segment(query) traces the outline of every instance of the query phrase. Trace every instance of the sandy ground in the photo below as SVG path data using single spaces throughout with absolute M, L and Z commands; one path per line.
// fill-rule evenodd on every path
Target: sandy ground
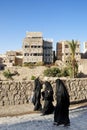
M 33 113 L 31 114 L 36 113 L 41 113 L 37 111 L 33 111 L 34 106 L 32 105 L 34 104 L 30 103 L 28 104 L 23 104 L 17 105 L 13 105 L 9 106 L 11 105 L 7 106 L 0 106 L 0 117 L 13 116 L 24 115 L 29 114 Z M 87 106 L 87 102 L 84 103 L 72 105 L 71 104 L 69 109 L 71 110 L 79 108 L 86 106 Z
M 13 76 L 12 75 L 13 80 L 18 80 L 16 81 L 21 80 L 30 80 L 32 76 L 38 77 L 38 76 L 42 78 L 43 77 L 43 73 L 46 68 L 45 66 L 33 67 L 31 68 L 27 67 L 23 67 L 13 66 L 15 67 L 11 67 L 4 69 L 6 70 L 0 71 L 0 80 L 7 80 L 6 77 L 4 77 L 3 73 L 4 71 L 9 69 L 11 73 L 18 72 L 18 74 L 17 74 Z

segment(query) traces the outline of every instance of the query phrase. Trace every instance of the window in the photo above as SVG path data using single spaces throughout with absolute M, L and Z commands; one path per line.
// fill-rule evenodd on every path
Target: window
M 39 45 L 39 46 L 36 47 L 41 48 L 43 47 Z
M 76 55 L 79 55 L 79 53 L 76 53 Z
M 65 53 L 65 55 L 68 55 L 68 53 Z
M 33 45 L 31 45 L 31 48 L 37 48 L 37 46 Z
M 29 45 L 25 45 L 25 48 L 29 48 Z
M 29 56 L 29 53 L 24 53 L 24 56 Z
M 39 54 L 35 53 L 34 52 L 33 56 L 37 56 Z
M 79 48 L 79 45 L 77 45 L 77 48 Z
M 65 48 L 69 48 L 69 46 L 67 45 L 65 45 Z

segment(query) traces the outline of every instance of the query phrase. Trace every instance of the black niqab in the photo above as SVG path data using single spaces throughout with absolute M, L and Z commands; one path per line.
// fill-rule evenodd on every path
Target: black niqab
M 56 104 L 54 114 L 54 122 L 56 122 L 58 124 L 62 124 L 66 125 L 70 123 L 69 116 L 69 106 L 70 104 L 69 95 L 65 85 L 64 84 L 62 80 L 58 79 L 56 81 Z
M 41 97 L 41 93 L 42 85 L 39 79 L 40 78 L 36 78 L 34 82 L 34 87 L 33 91 L 34 93 L 32 103 L 33 101 L 34 107 L 35 112 L 37 110 L 41 110 L 42 106 L 40 102 Z
M 53 100 L 53 90 L 51 85 L 50 82 L 46 81 L 45 84 L 45 89 L 42 93 L 42 94 L 44 101 L 44 105 L 42 111 L 43 115 L 49 114 L 53 113 L 54 109 L 54 106 L 52 102 Z

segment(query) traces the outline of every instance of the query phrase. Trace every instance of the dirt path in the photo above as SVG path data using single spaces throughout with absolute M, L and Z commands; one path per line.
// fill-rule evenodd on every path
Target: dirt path
M 28 114 L 35 113 L 41 113 L 37 111 L 33 111 L 33 107 L 34 107 L 32 103 L 28 103 L 30 104 L 24 104 L 20 105 L 22 104 L 18 105 L 15 105 L 11 106 L 13 105 L 9 106 L 0 106 L 0 117 L 12 116 L 16 116 Z M 70 105 L 70 110 L 80 108 L 86 106 L 87 106 L 87 102 L 84 103 L 72 105 Z

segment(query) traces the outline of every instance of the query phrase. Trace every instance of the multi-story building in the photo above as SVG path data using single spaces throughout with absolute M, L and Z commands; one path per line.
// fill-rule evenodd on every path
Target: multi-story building
M 57 42 L 56 49 L 56 55 L 57 59 L 63 61 L 65 63 L 69 62 L 70 60 L 71 54 L 72 56 L 71 52 L 70 45 L 69 47 L 68 41 L 59 41 L 61 42 Z M 79 62 L 81 58 L 80 51 L 80 42 L 78 41 L 77 43 L 75 57 L 78 62 Z
M 43 41 L 42 33 L 40 32 L 28 32 L 27 31 L 26 36 L 23 41 L 23 48 L 22 46 L 23 52 L 23 63 L 35 63 L 39 62 L 46 63 L 51 63 L 53 62 L 52 49 L 52 41 L 44 40 Z
M 83 45 L 83 51 L 84 53 L 87 52 L 87 42 L 84 42 Z
M 83 52 L 81 54 L 81 58 L 83 59 L 87 59 L 87 42 L 84 42 L 83 45 Z
M 43 40 L 43 62 L 46 63 L 50 64 L 53 63 L 53 57 L 52 44 L 52 40 Z
M 7 62 L 13 65 L 15 64 L 16 52 L 17 51 L 8 51 L 6 52 Z
M 61 60 L 62 62 L 62 42 L 57 42 L 56 47 L 56 58 L 57 60 Z
M 8 66 L 18 65 L 22 65 L 23 60 L 23 56 L 22 51 L 7 51 L 6 53 L 6 57 L 5 64 Z

